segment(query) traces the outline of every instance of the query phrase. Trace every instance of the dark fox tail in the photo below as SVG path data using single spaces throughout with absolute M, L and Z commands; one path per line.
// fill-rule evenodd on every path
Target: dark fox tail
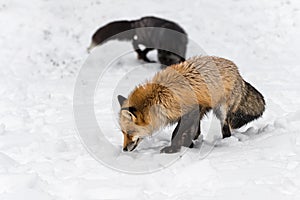
M 244 81 L 245 85 L 244 95 L 243 96 L 237 111 L 233 113 L 231 113 L 229 117 L 231 128 L 235 129 L 239 128 L 248 123 L 262 116 L 263 113 L 265 109 L 265 101 L 263 95 L 258 91 L 250 84 L 248 82 Z
M 101 27 L 93 34 L 92 39 L 91 45 L 88 47 L 88 51 L 89 51 L 96 46 L 105 42 L 116 39 L 119 40 L 132 40 L 135 34 L 134 29 L 132 29 L 132 21 L 127 21 L 123 20 L 125 21 L 120 21 L 112 22 L 102 27 Z

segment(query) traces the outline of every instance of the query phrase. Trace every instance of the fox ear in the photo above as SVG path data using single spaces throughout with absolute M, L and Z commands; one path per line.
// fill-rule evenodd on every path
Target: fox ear
M 133 113 L 128 110 L 122 110 L 121 112 L 122 116 L 123 116 L 129 120 L 133 121 L 134 122 L 135 122 L 137 118 Z
M 128 100 L 126 98 L 121 95 L 119 95 L 117 96 L 120 106 L 122 106 L 125 100 Z

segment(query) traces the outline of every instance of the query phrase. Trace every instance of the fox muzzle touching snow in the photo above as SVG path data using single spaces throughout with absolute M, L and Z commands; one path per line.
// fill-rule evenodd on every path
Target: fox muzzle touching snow
M 124 141 L 123 146 L 123 151 L 133 151 L 137 146 L 141 140 L 141 138 L 135 137 L 132 135 L 125 132 L 123 132 Z
M 138 86 L 129 94 L 128 99 L 119 95 L 118 98 L 121 108 L 119 120 L 120 125 L 124 138 L 123 150 L 130 151 L 134 150 L 144 137 L 149 136 L 154 132 L 170 124 L 178 122 L 177 126 L 173 132 L 172 136 L 171 145 L 162 149 L 161 152 L 168 153 L 178 152 L 182 146 L 189 147 L 193 147 L 193 140 L 196 140 L 200 134 L 200 122 L 202 118 L 208 111 L 212 110 L 221 123 L 223 138 L 231 136 L 231 130 L 238 128 L 260 117 L 265 109 L 265 102 L 263 96 L 252 86 L 242 79 L 236 66 L 233 62 L 222 58 L 207 56 L 198 56 L 181 63 L 172 65 L 157 73 L 152 80 Z
M 120 112 L 120 122 L 124 140 L 123 145 L 123 150 L 126 151 L 130 151 L 134 150 L 141 141 L 142 141 L 143 137 L 148 136 L 148 132 L 143 122 L 144 121 L 140 119 L 141 115 L 134 107 L 127 107 L 123 107 Z M 120 105 L 124 105 L 125 106 L 127 103 L 127 99 L 119 95 L 118 98 Z

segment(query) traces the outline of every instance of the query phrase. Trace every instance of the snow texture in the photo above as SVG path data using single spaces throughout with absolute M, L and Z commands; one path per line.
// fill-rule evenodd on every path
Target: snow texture
M 150 0 L 131 1 L 99 0 L 84 1 L 74 0 L 59 1 L 39 0 L 22 1 L 18 0 L 0 0 L 0 42 L 1 46 L 0 95 L 0 200 L 38 199 L 48 200 L 142 199 L 300 199 L 300 71 L 298 59 L 300 48 L 300 2 L 296 0 L 254 0 L 182 1 Z M 81 67 L 91 60 L 91 65 L 102 67 L 101 60 L 114 55 L 118 46 L 129 52 L 115 62 L 98 84 L 95 96 L 95 112 L 97 120 L 107 138 L 118 150 L 106 155 L 120 154 L 117 158 L 119 163 L 140 162 L 148 153 L 154 160 L 159 157 L 159 149 L 168 144 L 172 127 L 162 130 L 163 134 L 158 134 L 145 140 L 134 154 L 121 153 L 122 135 L 117 124 L 118 105 L 114 97 L 120 93 L 125 95 L 139 83 L 159 70 L 158 66 L 149 66 L 137 60 L 130 43 L 120 42 L 110 42 L 95 49 L 90 58 L 86 51 L 92 34 L 98 27 L 114 20 L 127 19 L 137 19 L 147 15 L 152 15 L 176 21 L 185 28 L 190 38 L 202 48 L 206 54 L 228 58 L 236 63 L 243 77 L 260 91 L 265 97 L 267 105 L 263 117 L 234 132 L 233 136 L 224 140 L 218 139 L 213 149 L 208 151 L 200 143 L 196 149 L 188 150 L 171 165 L 155 172 L 137 175 L 114 170 L 98 162 L 84 147 L 77 133 L 73 113 L 73 92 Z M 210 138 L 207 134 L 212 116 L 208 115 L 203 121 L 203 145 L 209 144 Z M 205 154 L 198 153 L 204 149 Z

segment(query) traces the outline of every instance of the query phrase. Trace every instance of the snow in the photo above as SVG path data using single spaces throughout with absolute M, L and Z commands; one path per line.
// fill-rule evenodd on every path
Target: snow
M 10 200 L 23 199 L 72 199 L 77 200 L 104 199 L 263 199 L 267 197 L 271 199 L 300 199 L 300 92 L 300 70 L 298 64 L 300 21 L 300 3 L 296 0 L 254 0 L 184 1 L 150 1 L 142 0 L 137 3 L 133 1 L 108 1 L 96 0 L 88 1 L 70 0 L 58 2 L 43 0 L 22 1 L 18 0 L 1 0 L 0 5 L 0 42 L 1 46 L 0 95 L 0 199 Z M 203 143 L 196 144 L 196 149 L 187 150 L 183 149 L 180 156 L 159 154 L 159 149 L 168 144 L 172 127 L 167 128 L 144 141 L 135 153 L 121 153 L 122 136 L 117 123 L 118 104 L 115 98 L 118 94 L 126 95 L 136 85 L 159 70 L 158 66 L 149 66 L 137 60 L 130 43 L 120 42 L 110 42 L 94 50 L 90 56 L 86 51 L 92 34 L 98 27 L 114 20 L 125 19 L 135 19 L 148 15 L 153 15 L 173 20 L 183 26 L 192 40 L 192 50 L 196 48 L 193 44 L 198 44 L 200 48 L 189 55 L 199 52 L 224 57 L 234 61 L 238 66 L 243 77 L 260 91 L 265 97 L 267 105 L 266 110 L 262 118 L 234 132 L 232 137 L 223 140 L 207 133 L 217 129 L 211 114 L 203 120 Z M 74 119 L 73 94 L 81 70 L 87 66 L 101 71 L 110 57 L 119 56 L 117 52 L 126 52 L 114 62 L 97 84 L 94 101 L 95 120 L 105 136 L 94 141 L 96 146 L 85 146 L 77 133 L 78 125 Z M 113 150 L 104 155 L 97 147 L 102 138 L 110 142 Z M 98 160 L 102 156 L 113 163 L 109 166 Z M 89 148 L 95 148 L 101 154 L 91 155 Z M 141 170 L 139 175 L 133 173 L 135 167 Z M 164 165 L 157 166 L 160 161 Z

